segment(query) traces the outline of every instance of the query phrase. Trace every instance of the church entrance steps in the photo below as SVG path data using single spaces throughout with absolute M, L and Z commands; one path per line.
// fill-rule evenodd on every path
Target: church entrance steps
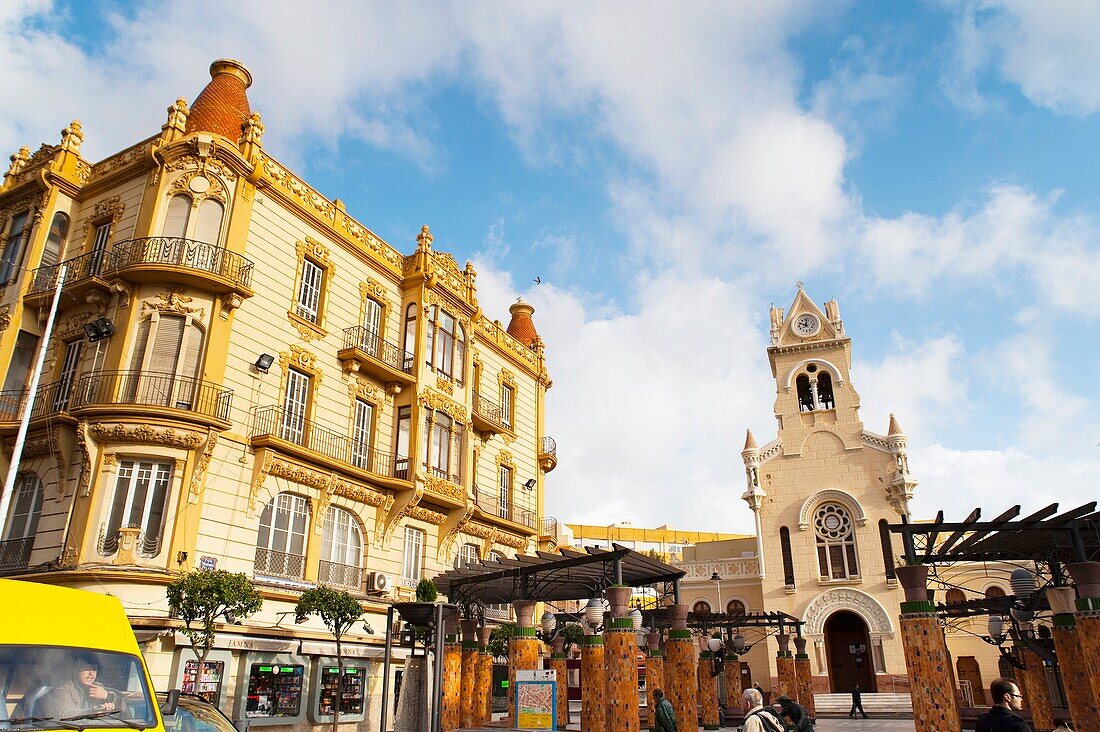
M 865 712 L 872 717 L 912 717 L 912 704 L 911 697 L 906 693 L 870 693 L 864 692 L 862 696 L 862 705 Z M 847 716 L 851 707 L 851 694 L 846 693 L 815 694 L 814 698 L 818 717 L 828 717 Z

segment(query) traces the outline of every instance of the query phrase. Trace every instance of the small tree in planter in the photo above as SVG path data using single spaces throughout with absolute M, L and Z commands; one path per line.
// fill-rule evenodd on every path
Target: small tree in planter
M 516 626 L 514 623 L 505 623 L 498 626 L 491 631 L 490 638 L 487 649 L 494 658 L 504 657 L 508 658 L 509 640 L 514 635 Z
M 166 591 L 170 611 L 184 621 L 183 632 L 191 642 L 192 648 L 201 666 L 205 661 L 213 645 L 217 618 L 223 615 L 237 619 L 243 619 L 259 611 L 262 606 L 263 598 L 246 575 L 222 570 L 200 570 L 185 574 L 167 586 Z
M 429 579 L 422 579 L 416 586 L 415 594 L 417 602 L 430 603 L 434 603 L 437 598 L 438 594 L 436 586 L 433 580 Z
M 339 682 L 336 702 L 333 708 L 333 732 L 338 730 L 340 711 L 343 701 L 344 672 L 341 641 L 352 625 L 362 617 L 363 609 L 359 602 L 348 592 L 323 586 L 309 589 L 303 592 L 295 608 L 296 620 L 300 622 L 310 615 L 317 614 L 335 639 Z
M 559 633 L 564 640 L 564 652 L 568 654 L 572 646 L 579 646 L 583 645 L 584 639 L 584 631 L 579 624 L 572 623 L 562 627 Z

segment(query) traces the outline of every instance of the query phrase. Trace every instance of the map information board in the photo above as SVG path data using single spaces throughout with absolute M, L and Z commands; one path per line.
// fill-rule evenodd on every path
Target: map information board
M 541 670 L 528 671 L 518 670 L 515 689 L 516 711 L 516 728 L 521 729 L 542 729 L 551 730 L 555 729 L 556 713 L 556 672 Z

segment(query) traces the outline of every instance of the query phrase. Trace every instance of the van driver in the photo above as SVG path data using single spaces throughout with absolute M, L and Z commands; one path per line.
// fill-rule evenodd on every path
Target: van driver
M 72 668 L 72 675 L 71 679 L 53 689 L 41 700 L 39 709 L 47 716 L 55 718 L 71 717 L 86 712 L 111 712 L 120 710 L 125 714 L 127 709 L 121 692 L 109 689 L 97 681 L 99 666 L 97 659 L 91 654 L 82 653 L 75 658 Z

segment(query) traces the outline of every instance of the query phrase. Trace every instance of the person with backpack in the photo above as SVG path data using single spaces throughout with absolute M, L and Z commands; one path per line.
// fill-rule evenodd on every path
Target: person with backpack
M 814 732 L 814 724 L 807 709 L 786 695 L 782 695 L 777 698 L 776 702 L 780 705 L 782 711 L 781 716 L 787 718 L 792 723 L 785 728 L 792 730 L 796 732 Z
M 764 707 L 761 692 L 753 688 L 743 691 L 742 706 L 745 714 L 742 732 L 785 732 L 786 726 L 771 707 Z

